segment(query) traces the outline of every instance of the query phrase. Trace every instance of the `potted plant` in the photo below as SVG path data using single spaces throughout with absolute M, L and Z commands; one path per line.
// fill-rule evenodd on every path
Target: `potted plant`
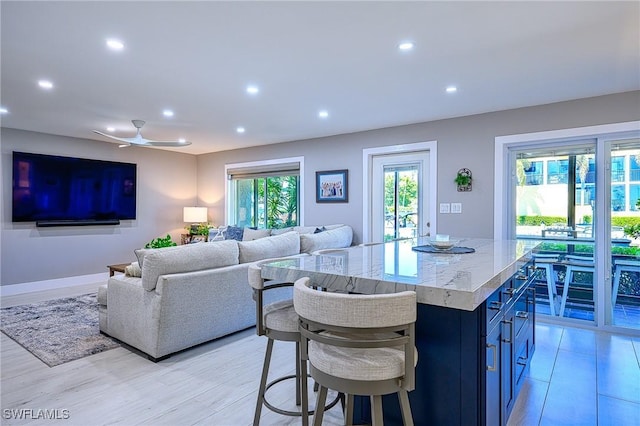
M 471 176 L 460 172 L 459 171 L 454 181 L 459 186 L 467 186 L 470 184 L 472 179 Z
M 145 248 L 162 248 L 166 247 L 177 246 L 178 245 L 174 242 L 173 242 L 171 237 L 168 233 L 165 238 L 159 237 L 152 240 L 143 247 Z

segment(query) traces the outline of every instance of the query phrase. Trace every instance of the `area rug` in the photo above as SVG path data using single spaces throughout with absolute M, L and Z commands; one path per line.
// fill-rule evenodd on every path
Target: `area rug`
M 115 340 L 99 333 L 99 323 L 98 306 L 96 293 L 74 297 L 71 297 L 24 305 L 4 308 L 0 310 L 0 330 L 50 367 L 121 346 Z

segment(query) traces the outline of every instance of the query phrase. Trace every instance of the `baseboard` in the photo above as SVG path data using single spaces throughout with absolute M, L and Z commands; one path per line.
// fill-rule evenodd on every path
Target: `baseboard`
M 108 279 L 108 272 L 100 273 L 47 280 L 0 286 L 0 297 L 12 296 L 15 295 L 40 291 L 57 289 L 76 286 L 90 283 L 104 281 L 105 284 Z

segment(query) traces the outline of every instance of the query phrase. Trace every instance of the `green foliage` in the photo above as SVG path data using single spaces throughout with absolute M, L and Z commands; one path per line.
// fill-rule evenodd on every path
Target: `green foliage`
M 592 219 L 591 215 L 584 215 L 582 219 L 582 222 L 585 224 L 590 224 L 592 223 Z
M 185 228 L 191 236 L 192 235 L 202 235 L 206 236 L 209 234 L 209 230 L 211 226 L 208 222 L 204 222 L 206 223 L 199 223 L 195 229 L 190 226 L 186 226 Z
M 632 225 L 623 226 L 624 234 L 633 238 L 639 238 L 640 236 L 640 224 L 630 224 Z
M 613 226 L 617 226 L 624 227 L 634 225 L 640 225 L 640 216 L 614 216 L 612 217 L 611 218 L 611 223 Z
M 298 225 L 297 215 L 298 195 L 298 176 L 279 176 L 255 179 L 254 182 L 257 189 L 257 203 L 258 207 L 257 216 L 251 223 L 259 228 L 281 228 Z
M 535 226 L 539 226 L 543 224 L 548 225 L 555 224 L 557 223 L 567 225 L 567 218 L 559 216 L 518 216 L 517 221 L 517 225 Z
M 165 238 L 159 237 L 152 240 L 143 247 L 145 248 L 162 248 L 166 247 L 177 246 L 178 245 L 174 242 L 173 242 L 171 237 L 168 233 Z
M 472 178 L 470 176 L 458 173 L 454 181 L 457 185 L 462 186 L 468 186 L 471 182 Z
M 399 214 L 414 212 L 417 212 L 418 193 L 418 185 L 416 180 L 412 175 L 404 173 L 399 174 L 398 184 L 397 205 L 398 203 Z M 385 211 L 390 214 L 395 214 L 395 180 L 394 173 L 385 173 Z
M 562 254 L 567 253 L 568 248 L 568 244 L 564 243 L 541 243 L 536 251 L 543 253 L 558 253 Z M 610 252 L 614 255 L 637 256 L 640 256 L 640 247 L 630 246 L 613 246 Z M 593 254 L 593 246 L 585 244 L 571 244 L 573 247 L 573 253 L 580 254 Z

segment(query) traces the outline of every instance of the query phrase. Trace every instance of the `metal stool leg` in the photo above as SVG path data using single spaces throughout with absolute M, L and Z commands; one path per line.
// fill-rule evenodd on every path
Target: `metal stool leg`
M 568 291 L 572 278 L 573 273 L 573 269 L 571 266 L 567 266 L 565 275 L 565 279 L 560 310 L 559 314 L 560 318 L 564 316 L 565 309 L 568 295 Z
M 313 419 L 313 426 L 321 426 L 325 409 L 326 398 L 328 389 L 324 386 L 320 385 L 319 391 L 317 397 L 316 406 Z
M 617 296 L 619 290 L 619 286 L 622 272 L 622 268 L 618 266 L 615 269 L 613 286 L 612 291 L 611 297 L 612 301 L 612 309 L 614 309 L 616 304 Z
M 550 307 L 550 315 L 555 316 L 556 314 L 556 308 L 555 304 L 557 293 L 555 282 L 555 279 L 553 273 L 553 265 L 549 263 L 544 265 L 545 272 L 547 285 L 547 289 Z
M 371 395 L 370 398 L 371 404 L 371 408 L 372 426 L 382 426 L 384 422 L 383 418 L 382 403 L 382 399 L 381 395 Z
M 273 340 L 269 338 L 267 343 L 267 347 L 265 355 L 261 380 L 259 388 L 253 424 L 254 426 L 258 426 L 261 414 L 261 410 L 264 402 L 264 397 L 265 393 L 269 367 L 273 348 Z

